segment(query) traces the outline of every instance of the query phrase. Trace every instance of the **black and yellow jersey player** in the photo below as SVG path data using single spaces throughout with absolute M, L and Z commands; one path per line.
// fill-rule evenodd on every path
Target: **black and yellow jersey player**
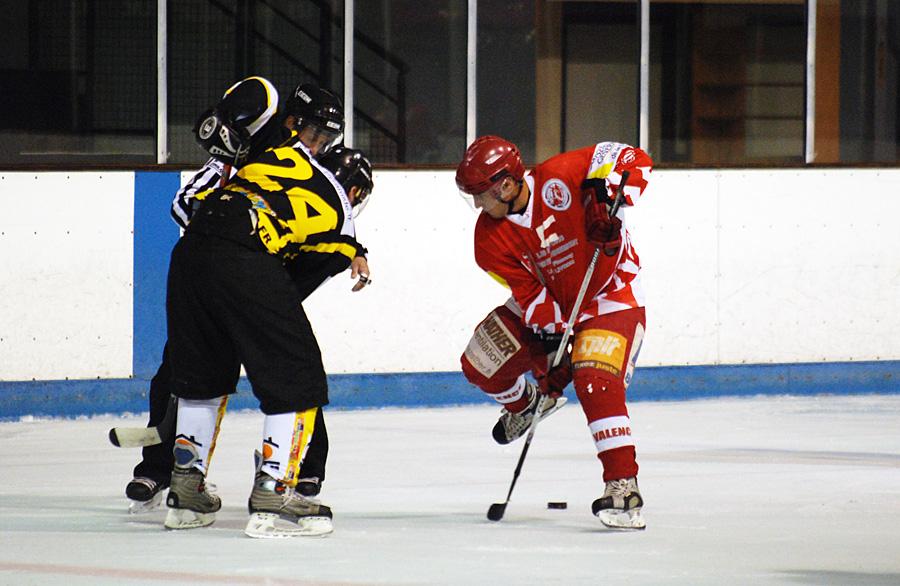
M 222 502 L 206 492 L 204 482 L 221 419 L 243 365 L 252 390 L 264 415 L 262 457 L 249 502 L 251 517 L 244 532 L 253 537 L 271 537 L 276 530 L 273 523 L 286 518 L 293 523 L 283 536 L 323 534 L 332 531 L 330 508 L 297 492 L 298 474 L 322 407 L 328 404 L 328 385 L 316 336 L 303 307 L 303 299 L 326 278 L 350 266 L 361 276 L 354 289 L 361 289 L 369 272 L 363 252 L 354 235 L 353 207 L 364 202 L 372 187 L 371 166 L 359 150 L 334 148 L 316 162 L 302 146 L 272 148 L 245 166 L 223 187 L 206 192 L 186 231 L 173 248 L 168 274 L 166 307 L 172 391 L 178 401 L 172 481 L 167 501 L 169 509 L 165 524 L 170 529 L 186 529 L 209 524 Z M 305 265 L 298 281 L 291 270 Z
M 353 289 L 357 290 L 368 283 L 368 267 L 365 261 L 366 249 L 355 239 L 354 211 L 362 208 L 372 188 L 371 164 L 360 151 L 337 146 L 317 161 L 301 143 L 271 148 L 240 169 L 225 186 L 197 197 L 202 200 L 188 231 L 214 235 L 261 248 L 282 260 L 305 296 L 329 277 L 351 267 L 353 278 L 362 278 Z

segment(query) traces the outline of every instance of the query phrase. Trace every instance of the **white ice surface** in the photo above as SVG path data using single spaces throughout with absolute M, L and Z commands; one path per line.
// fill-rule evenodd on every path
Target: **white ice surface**
M 601 470 L 578 405 L 570 405 L 540 425 L 505 519 L 495 524 L 484 518 L 489 505 L 504 499 L 522 443 L 497 447 L 488 434 L 498 411 L 488 406 L 405 410 L 331 411 L 327 413 L 332 448 L 323 498 L 335 511 L 335 533 L 329 537 L 255 541 L 242 535 L 252 474 L 252 453 L 262 429 L 258 413 L 228 413 L 209 474 L 225 504 L 212 528 L 169 533 L 162 528 L 163 509 L 143 516 L 128 516 L 123 491 L 140 452 L 111 447 L 105 435 L 112 425 L 143 425 L 142 417 L 0 423 L 0 584 L 493 584 L 650 584 L 703 585 L 773 584 L 900 585 L 900 396 L 731 399 L 631 404 L 648 530 L 628 533 L 605 531 L 590 513 L 590 504 L 602 491 Z M 568 501 L 569 510 L 547 510 L 546 501 Z

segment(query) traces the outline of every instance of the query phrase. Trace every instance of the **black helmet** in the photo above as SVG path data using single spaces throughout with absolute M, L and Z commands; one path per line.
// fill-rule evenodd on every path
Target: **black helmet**
M 262 128 L 276 113 L 280 96 L 273 84 L 265 78 L 255 76 L 241 80 L 228 89 L 217 106 L 220 111 L 226 112 L 232 116 L 235 123 L 246 128 L 251 136 L 255 136 Z
M 261 137 L 266 133 L 260 132 L 267 124 L 271 125 L 278 103 L 278 92 L 271 82 L 261 77 L 250 77 L 231 86 L 218 104 L 201 115 L 194 127 L 194 134 L 199 144 L 213 157 L 225 163 L 239 166 L 243 164 L 255 142 L 253 137 Z
M 317 159 L 321 166 L 330 171 L 348 194 L 354 186 L 360 189 L 353 204 L 354 208 L 366 202 L 374 186 L 371 163 L 362 151 L 343 146 L 337 146 L 324 155 Z M 358 215 L 357 211 L 354 215 Z
M 319 132 L 327 136 L 328 140 L 325 146 L 320 150 L 319 154 L 326 152 L 341 140 L 345 126 L 343 104 L 335 94 L 312 83 L 305 83 L 298 86 L 288 99 L 285 105 L 285 114 L 296 117 L 296 130 L 301 131 L 307 126 L 313 126 Z

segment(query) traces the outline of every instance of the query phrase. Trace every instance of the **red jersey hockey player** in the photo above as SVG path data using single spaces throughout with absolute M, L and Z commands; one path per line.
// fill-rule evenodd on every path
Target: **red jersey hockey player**
M 644 300 L 639 277 L 639 259 L 624 224 L 624 209 L 635 204 L 645 190 L 653 162 L 643 150 L 624 144 L 605 142 L 552 157 L 526 174 L 517 146 L 497 136 L 481 136 L 470 145 L 456 172 L 458 189 L 474 198 L 474 205 L 482 210 L 475 227 L 475 258 L 479 266 L 512 291 L 511 300 L 495 309 L 479 324 L 460 361 L 466 378 L 505 407 L 492 433 L 497 442 L 505 445 L 526 433 L 539 403 L 539 391 L 549 396 L 543 404 L 542 418 L 554 412 L 563 405 L 562 389 L 572 380 L 604 469 L 605 493 L 593 503 L 592 511 L 609 527 L 642 529 L 645 525 L 640 511 L 643 503 L 636 480 L 638 468 L 625 398 L 645 328 Z M 555 369 L 547 368 L 596 248 L 602 249 L 574 327 L 571 356 Z M 609 212 L 624 171 L 629 171 L 621 207 L 612 219 Z M 523 376 L 530 370 L 538 381 L 537 387 Z

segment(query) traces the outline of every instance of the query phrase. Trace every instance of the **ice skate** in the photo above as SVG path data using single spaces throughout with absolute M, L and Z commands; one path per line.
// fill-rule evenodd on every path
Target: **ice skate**
M 311 477 L 305 477 L 298 480 L 295 490 L 300 494 L 313 500 L 318 503 L 319 501 L 314 499 L 321 491 L 322 483 L 319 477 L 315 476 Z M 254 455 L 255 473 L 260 473 L 263 460 L 260 450 L 255 450 Z
M 539 403 L 541 395 L 534 384 L 529 381 L 526 384 L 526 392 L 529 399 L 529 405 L 519 413 L 512 413 L 504 408 L 500 417 L 493 429 L 492 434 L 496 442 L 502 445 L 508 444 L 524 435 L 528 431 Z M 541 416 L 541 420 L 560 409 L 568 400 L 564 397 L 555 398 L 547 396 L 544 401 Z
M 300 478 L 297 483 L 295 490 L 300 494 L 305 497 L 312 499 L 320 493 L 321 489 L 321 483 L 319 477 L 310 477 L 308 478 Z
M 126 487 L 126 495 L 129 500 L 129 514 L 141 514 L 150 512 L 159 507 L 162 501 L 163 493 L 168 486 L 168 483 L 159 482 L 147 477 L 135 477 L 130 481 Z
M 256 538 L 277 538 L 303 536 L 321 536 L 333 532 L 332 513 L 330 508 L 319 503 L 316 499 L 308 498 L 292 488 L 262 472 L 258 472 L 255 477 L 253 489 L 249 500 L 250 518 L 245 529 L 245 535 Z
M 221 508 L 221 500 L 217 495 L 211 494 L 210 489 L 206 484 L 204 474 L 198 469 L 191 466 L 186 468 L 176 465 L 171 477 L 171 483 L 166 501 L 169 508 L 164 525 L 170 529 L 187 529 L 207 526 L 215 522 L 215 512 Z
M 592 511 L 606 527 L 617 529 L 644 529 L 646 525 L 641 513 L 643 502 L 635 477 L 631 478 L 614 480 L 606 483 L 606 488 L 603 496 L 592 503 Z

